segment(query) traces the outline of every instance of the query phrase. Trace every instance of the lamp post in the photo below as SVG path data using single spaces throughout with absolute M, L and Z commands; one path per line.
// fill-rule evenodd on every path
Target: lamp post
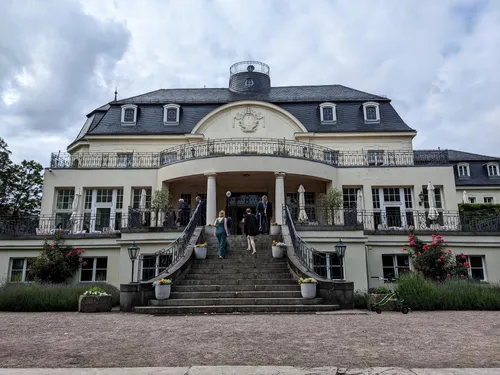
M 131 283 L 133 283 L 134 267 L 134 263 L 138 256 L 140 249 L 135 243 L 135 240 L 132 245 L 128 248 L 128 251 L 129 257 L 132 263 Z
M 340 261 L 342 266 L 344 266 L 344 264 L 343 259 L 344 259 L 347 246 L 343 243 L 341 239 L 339 239 L 339 241 L 335 246 L 336 254 Z M 345 274 L 344 277 L 343 277 L 345 280 Z M 345 272 L 345 268 L 343 271 Z

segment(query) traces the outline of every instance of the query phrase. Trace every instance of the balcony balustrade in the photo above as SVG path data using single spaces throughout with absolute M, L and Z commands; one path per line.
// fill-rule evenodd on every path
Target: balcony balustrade
M 157 153 L 120 152 L 116 153 L 91 153 L 80 152 L 71 154 L 65 153 L 52 153 L 51 157 L 50 168 L 55 169 L 156 169 L 184 161 L 225 156 L 267 156 L 307 160 L 337 167 L 378 167 L 428 165 L 444 165 L 448 164 L 446 151 L 436 150 L 425 150 L 411 151 L 403 150 L 373 151 L 340 151 L 314 144 L 283 139 L 257 138 L 231 138 L 229 139 L 217 139 L 176 146 Z

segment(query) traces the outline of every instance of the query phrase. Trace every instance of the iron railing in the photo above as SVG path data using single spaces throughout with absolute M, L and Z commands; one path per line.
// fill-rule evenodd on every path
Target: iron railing
M 141 254 L 139 257 L 138 275 L 137 280 L 144 281 L 150 280 L 164 272 L 177 263 L 184 255 L 185 251 L 196 228 L 200 224 L 200 220 L 202 208 L 197 206 L 187 225 L 178 238 L 166 247 L 152 254 Z
M 230 138 L 209 140 L 176 146 L 157 153 L 138 153 L 134 152 L 112 153 L 52 153 L 50 167 L 54 169 L 153 169 L 163 167 L 184 161 L 225 156 L 267 156 L 291 158 L 311 161 L 338 167 L 379 167 L 425 165 L 447 165 L 448 161 L 446 152 L 438 150 L 401 151 L 372 151 L 368 150 L 356 151 L 339 151 L 326 147 L 310 143 L 283 139 L 261 138 Z
M 324 253 L 317 250 L 302 239 L 297 232 L 294 224 L 294 220 L 288 207 L 289 206 L 284 205 L 284 221 L 287 226 L 292 246 L 295 254 L 301 264 L 318 277 L 330 280 L 335 279 L 344 279 L 344 271 L 343 260 L 337 257 L 335 253 Z
M 189 215 L 185 224 L 177 220 L 177 216 L 176 211 L 172 210 L 165 212 L 155 211 L 150 209 L 134 208 L 129 205 L 126 226 L 130 229 L 138 229 L 152 227 L 174 228 L 178 226 L 186 226 L 189 220 Z
M 263 73 L 269 76 L 270 68 L 267 64 L 257 61 L 242 61 L 234 64 L 230 67 L 230 76 L 231 76 L 238 73 L 245 72 L 256 72 Z

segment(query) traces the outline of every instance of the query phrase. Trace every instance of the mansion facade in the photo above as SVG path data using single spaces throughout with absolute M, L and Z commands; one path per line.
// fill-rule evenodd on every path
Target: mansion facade
M 53 153 L 45 173 L 40 217 L 19 219 L 0 228 L 0 280 L 29 282 L 29 259 L 37 255 L 45 238 L 50 238 L 58 230 L 64 232 L 66 243 L 85 248 L 86 265 L 75 277 L 75 282 L 105 281 L 117 286 L 130 281 L 130 261 L 127 249 L 135 241 L 142 255 L 137 274 L 141 281 L 161 274 L 162 249 L 168 249 L 185 232 L 176 217 L 177 199 L 183 199 L 191 209 L 190 218 L 197 208 L 195 197 L 200 196 L 204 203 L 198 224 L 212 224 L 221 209 L 232 218 L 232 234 L 239 235 L 241 230 L 238 224 L 247 208 L 255 209 L 261 195 L 267 195 L 274 208 L 272 220 L 285 228 L 287 216 L 305 245 L 327 258 L 325 264 L 303 263 L 314 276 L 352 281 L 356 290 L 376 287 L 382 282 L 374 277 L 396 277 L 412 267 L 408 254 L 403 251 L 410 230 L 428 240 L 433 233 L 440 233 L 455 253 L 465 253 L 471 265 L 470 276 L 483 281 L 500 281 L 500 239 L 498 223 L 469 221 L 459 210 L 459 203 L 500 203 L 500 159 L 452 150 L 414 150 L 413 140 L 417 134 L 398 114 L 388 98 L 337 85 L 272 87 L 269 67 L 264 63 L 248 61 L 235 64 L 230 68 L 229 86 L 225 88 L 163 89 L 137 96 L 113 101 L 90 112 L 80 132 L 64 153 Z M 173 200 L 172 212 L 158 213 L 150 209 L 154 191 L 167 188 Z M 343 202 L 333 215 L 322 203 L 321 196 L 334 188 L 342 192 Z M 336 259 L 335 246 L 340 238 L 347 247 L 344 259 Z M 305 211 L 307 220 L 298 220 L 301 209 Z M 296 251 L 294 241 L 287 243 L 290 251 Z

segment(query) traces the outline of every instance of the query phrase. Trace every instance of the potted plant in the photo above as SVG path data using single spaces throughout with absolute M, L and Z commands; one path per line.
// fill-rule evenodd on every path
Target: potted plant
M 298 282 L 301 287 L 301 293 L 302 297 L 307 299 L 311 299 L 316 297 L 316 291 L 317 281 L 313 278 L 299 278 Z
M 272 246 L 272 254 L 273 258 L 282 258 L 284 255 L 284 251 L 286 247 L 286 244 L 282 242 L 274 241 L 273 239 Z
M 194 248 L 195 255 L 196 259 L 206 259 L 207 253 L 207 244 L 206 242 L 204 243 L 196 244 Z
M 326 194 L 320 194 L 320 200 L 323 210 L 325 210 L 326 218 L 325 218 L 328 225 L 333 225 L 340 224 L 340 217 L 341 209 L 343 205 L 343 195 L 341 191 L 335 188 L 331 188 L 333 189 L 328 190 Z
M 276 222 L 272 222 L 270 228 L 270 235 L 279 235 L 280 233 L 281 226 Z
M 87 290 L 79 297 L 78 310 L 80 312 L 86 313 L 97 312 L 106 312 L 111 311 L 112 307 L 112 296 L 99 287 L 92 287 Z
M 170 279 L 162 279 L 155 281 L 152 285 L 154 286 L 155 290 L 155 298 L 158 300 L 168 299 L 170 297 L 172 280 Z
M 165 213 L 170 211 L 172 208 L 171 200 L 171 196 L 168 189 L 162 189 L 153 191 L 151 202 L 151 211 L 153 216 L 151 219 L 152 226 L 160 226 L 164 222 L 163 217 Z

